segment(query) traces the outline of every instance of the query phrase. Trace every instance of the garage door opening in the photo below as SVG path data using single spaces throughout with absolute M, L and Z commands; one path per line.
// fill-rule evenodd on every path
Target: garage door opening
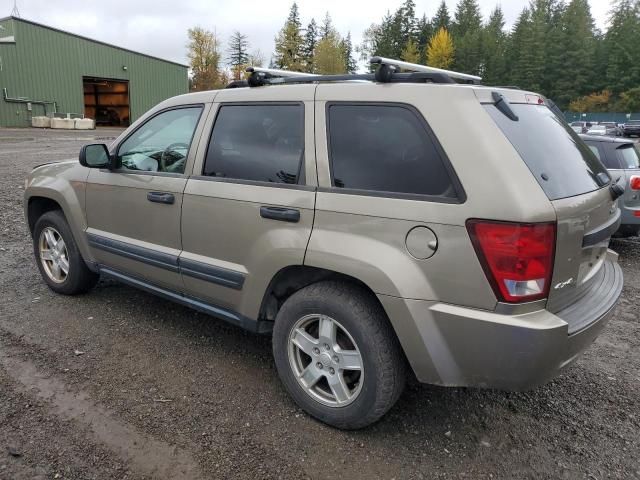
M 84 97 L 84 111 L 85 117 L 95 119 L 96 125 L 111 126 L 128 126 L 130 118 L 129 93 L 128 81 L 117 80 L 88 77 L 83 77 Z

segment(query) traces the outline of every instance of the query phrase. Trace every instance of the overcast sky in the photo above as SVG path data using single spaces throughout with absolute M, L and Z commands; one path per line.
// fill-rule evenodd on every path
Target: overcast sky
M 17 0 L 21 17 L 127 48 L 187 64 L 186 56 L 187 28 L 198 25 L 216 31 L 225 46 L 232 31 L 237 30 L 248 35 L 252 50 L 259 49 L 263 54 L 267 63 L 273 51 L 275 34 L 282 26 L 288 14 L 292 0 L 183 0 L 179 2 L 158 0 L 111 0 L 107 1 L 85 0 Z M 341 35 L 351 31 L 354 44 L 360 43 L 362 33 L 371 23 L 378 22 L 388 10 L 394 11 L 404 0 L 299 0 L 298 3 L 304 26 L 314 17 L 318 23 L 328 11 Z M 507 22 L 507 28 L 511 26 L 528 0 L 479 0 L 483 15 L 488 16 L 497 3 L 502 6 Z M 610 0 L 589 0 L 598 28 L 605 29 Z M 441 0 L 416 0 L 416 12 L 420 16 L 425 12 L 429 18 L 433 16 Z M 13 6 L 13 0 L 1 0 L 0 5 L 0 17 L 9 15 Z M 453 14 L 457 0 L 446 0 Z

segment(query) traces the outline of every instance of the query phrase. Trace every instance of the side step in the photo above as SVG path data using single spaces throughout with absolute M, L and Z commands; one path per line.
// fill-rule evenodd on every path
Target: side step
M 152 284 L 142 280 L 103 266 L 99 266 L 99 273 L 104 276 L 163 298 L 180 304 L 222 320 L 251 332 L 262 334 L 270 333 L 272 330 L 272 322 L 254 320 L 229 310 L 205 302 Z

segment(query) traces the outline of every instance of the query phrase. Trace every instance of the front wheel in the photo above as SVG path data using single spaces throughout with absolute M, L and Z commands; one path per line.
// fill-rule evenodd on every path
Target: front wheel
M 51 289 L 57 293 L 72 295 L 86 292 L 92 288 L 98 280 L 98 275 L 89 269 L 83 259 L 72 235 L 71 230 L 62 212 L 57 210 L 44 213 L 36 222 L 33 233 L 34 253 L 40 272 L 44 280 Z
M 312 416 L 332 426 L 347 429 L 362 428 L 375 422 L 393 406 L 402 392 L 405 381 L 405 361 L 396 337 L 382 308 L 373 295 L 362 288 L 348 283 L 327 281 L 308 286 L 295 293 L 285 302 L 277 316 L 273 334 L 273 351 L 278 373 L 286 388 L 298 405 Z

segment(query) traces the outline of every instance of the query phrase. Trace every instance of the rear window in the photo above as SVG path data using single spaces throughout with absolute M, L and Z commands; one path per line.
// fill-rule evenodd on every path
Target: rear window
M 520 155 L 550 200 L 554 200 L 578 195 L 598 190 L 601 186 L 597 178 L 598 174 L 604 173 L 603 178 L 609 178 L 605 168 L 589 148 L 567 124 L 544 105 L 510 104 L 511 108 L 518 117 L 519 121 L 512 121 L 492 104 L 486 104 L 484 107 Z
M 618 157 L 622 164 L 624 169 L 635 169 L 640 168 L 640 160 L 637 152 L 631 143 L 618 148 L 616 151 Z

